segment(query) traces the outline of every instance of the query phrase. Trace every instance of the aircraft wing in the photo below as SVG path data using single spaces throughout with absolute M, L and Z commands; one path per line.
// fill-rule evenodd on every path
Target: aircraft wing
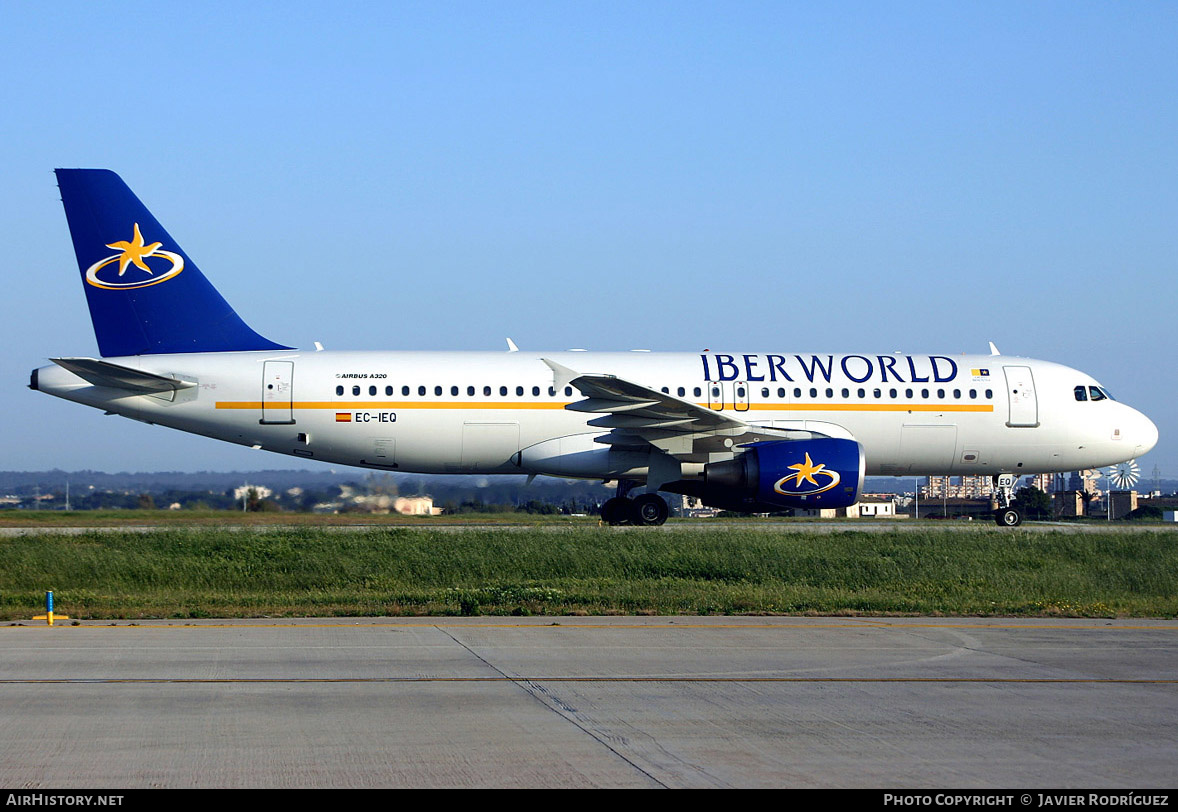
M 571 384 L 586 398 L 569 404 L 565 408 L 572 411 L 602 414 L 588 421 L 588 425 L 608 430 L 596 442 L 615 446 L 632 448 L 654 446 L 683 461 L 709 461 L 714 453 L 730 453 L 736 444 L 768 439 L 791 439 L 796 433 L 770 427 L 756 426 L 722 413 L 615 376 L 606 374 L 582 374 L 548 359 L 542 359 L 553 371 L 557 390 Z

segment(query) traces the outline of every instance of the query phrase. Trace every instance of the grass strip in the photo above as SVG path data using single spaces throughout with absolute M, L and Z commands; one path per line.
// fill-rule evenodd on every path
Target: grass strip
M 0 539 L 0 620 L 26 620 L 43 607 L 45 590 L 54 590 L 57 610 L 74 618 L 109 619 L 298 616 L 650 614 L 783 614 L 1125 617 L 1175 617 L 1178 613 L 1178 531 L 1043 532 L 906 528 L 881 532 L 731 527 L 721 531 L 671 527 L 660 530 L 546 526 L 518 529 L 476 528 L 456 532 L 439 529 L 394 527 L 341 531 L 318 527 L 253 528 L 179 527 L 136 532 L 37 533 Z

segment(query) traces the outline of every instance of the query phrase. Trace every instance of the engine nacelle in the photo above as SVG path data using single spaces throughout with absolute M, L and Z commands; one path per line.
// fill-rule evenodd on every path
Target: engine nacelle
M 704 469 L 707 488 L 735 495 L 756 503 L 791 508 L 840 508 L 855 504 L 862 489 L 865 467 L 861 444 L 853 440 L 833 438 L 817 438 L 808 440 L 767 441 L 750 444 L 743 453 L 732 460 L 708 464 Z

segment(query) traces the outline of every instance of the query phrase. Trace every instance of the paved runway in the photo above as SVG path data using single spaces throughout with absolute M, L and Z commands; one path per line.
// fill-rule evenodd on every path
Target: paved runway
M 323 621 L 151 622 L 0 627 L 0 785 L 11 788 L 122 787 L 991 787 L 1173 787 L 1178 785 L 1178 621 L 1146 621 L 674 617 L 670 618 L 378 619 Z

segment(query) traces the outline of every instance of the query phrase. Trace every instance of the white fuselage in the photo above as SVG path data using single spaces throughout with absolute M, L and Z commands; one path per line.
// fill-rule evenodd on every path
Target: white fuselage
M 553 389 L 553 372 L 541 357 L 583 373 L 602 373 L 626 379 L 753 424 L 852 438 L 861 443 L 869 475 L 1023 474 L 1070 471 L 1113 464 L 1140 456 L 1156 444 L 1158 430 L 1142 413 L 1093 391 L 1100 384 L 1082 372 L 1054 363 L 1007 356 L 853 355 L 770 353 L 657 353 L 319 352 L 281 351 L 173 354 L 104 359 L 120 365 L 195 382 L 193 387 L 154 396 L 92 385 L 57 365 L 38 369 L 38 390 L 142 421 L 280 453 L 339 464 L 418 473 L 532 473 L 591 478 L 646 477 L 645 456 L 594 443 L 604 430 L 586 424 L 595 415 L 564 409 L 582 397 L 574 388 Z M 703 466 L 687 462 L 682 476 L 696 476 Z

